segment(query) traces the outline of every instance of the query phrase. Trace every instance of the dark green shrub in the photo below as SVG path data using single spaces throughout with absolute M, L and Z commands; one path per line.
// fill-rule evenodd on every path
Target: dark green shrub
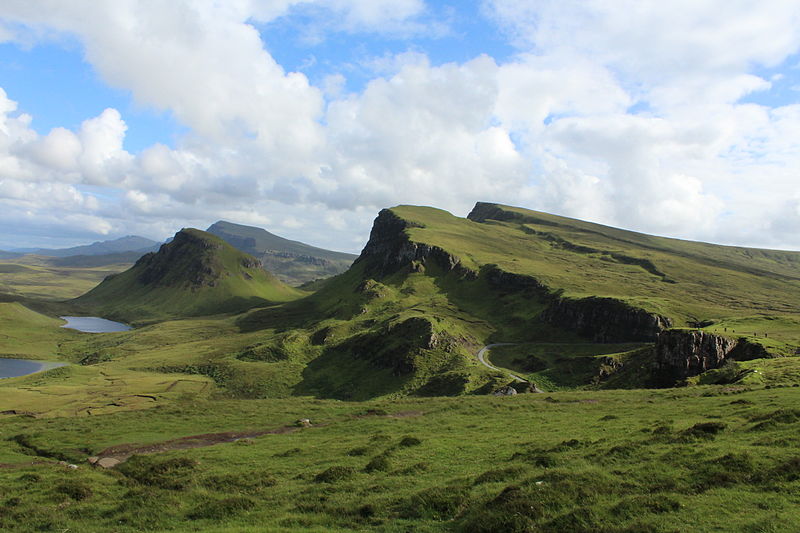
M 138 456 L 134 455 L 125 462 L 116 467 L 117 471 L 140 484 L 173 490 L 181 490 L 191 483 L 193 472 L 197 465 L 196 461 L 181 457 L 162 460 L 146 456 Z
M 364 470 L 366 473 L 379 472 L 385 472 L 391 469 L 391 462 L 387 454 L 381 454 L 371 459 L 366 466 Z
M 516 452 L 512 455 L 511 460 L 520 460 L 538 467 L 545 468 L 551 468 L 557 465 L 557 461 L 553 456 L 540 448 L 533 448 L 528 450 L 520 452 Z
M 22 499 L 19 497 L 13 497 L 6 500 L 3 505 L 7 507 L 15 507 L 19 506 L 22 502 Z
M 758 415 L 750 418 L 750 422 L 759 422 L 751 428 L 754 431 L 770 429 L 782 424 L 790 424 L 800 421 L 800 409 L 788 409 L 784 408 L 765 415 Z
M 274 454 L 274 457 L 292 457 L 300 454 L 303 451 L 299 448 L 292 448 L 288 450 L 286 450 L 286 451 Z
M 399 471 L 398 473 L 404 475 L 411 475 L 428 471 L 432 468 L 429 462 L 420 462 Z
M 358 447 L 348 451 L 347 454 L 349 456 L 362 456 L 366 455 L 370 452 L 370 448 L 368 447 Z
M 398 446 L 403 447 L 407 447 L 416 446 L 421 444 L 421 440 L 415 437 L 411 436 L 404 436 L 399 443 Z
M 509 468 L 490 470 L 476 477 L 473 483 L 475 485 L 497 482 L 508 481 L 519 476 L 524 470 L 524 469 L 517 467 L 509 467 Z
M 242 496 L 235 496 L 219 500 L 213 500 L 207 501 L 198 506 L 186 516 L 191 519 L 208 519 L 217 520 L 226 518 L 231 516 L 251 509 L 255 506 L 255 502 L 250 498 Z
M 723 431 L 727 428 L 727 424 L 720 422 L 704 422 L 702 423 L 698 423 L 682 432 L 678 440 L 683 441 L 698 439 L 713 440 L 717 434 Z
M 81 501 L 90 498 L 93 493 L 90 486 L 84 482 L 77 480 L 67 480 L 56 486 L 55 490 L 56 492 L 67 496 L 76 501 Z
M 692 487 L 699 492 L 714 488 L 725 487 L 740 483 L 749 482 L 756 470 L 752 458 L 746 453 L 740 454 L 728 454 L 713 460 L 702 463 L 693 469 L 692 480 Z
M 353 477 L 355 473 L 355 468 L 344 466 L 333 466 L 315 476 L 314 480 L 318 483 L 333 483 L 349 479 Z
M 624 500 L 617 505 L 612 510 L 614 515 L 626 519 L 637 518 L 649 513 L 654 514 L 658 514 L 677 511 L 682 506 L 679 502 L 670 496 L 662 494 L 650 494 L 646 495 L 635 496 Z
M 444 487 L 433 487 L 421 491 L 401 502 L 399 511 L 399 515 L 403 518 L 421 518 L 435 520 L 449 520 L 456 516 L 465 504 L 469 493 L 469 487 L 465 485 L 451 485 Z

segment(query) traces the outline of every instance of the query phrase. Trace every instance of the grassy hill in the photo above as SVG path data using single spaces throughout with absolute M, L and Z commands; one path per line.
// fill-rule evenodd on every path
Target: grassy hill
M 0 303 L 0 353 L 72 363 L 34 375 L 0 380 L 0 529 L 11 531 L 387 531 L 671 533 L 677 531 L 798 531 L 800 383 L 796 268 L 798 253 L 726 247 L 658 238 L 516 208 L 480 203 L 467 220 L 433 208 L 403 206 L 380 212 L 363 252 L 351 268 L 306 297 L 268 277 L 253 258 L 198 230 L 182 230 L 172 242 L 78 300 L 88 311 L 150 322 L 124 333 L 86 334 L 59 328 L 60 322 L 13 301 Z M 661 369 L 655 364 L 661 336 L 683 335 L 690 357 L 709 355 L 701 350 L 745 338 L 746 357 L 687 376 L 681 388 L 641 389 Z M 488 353 L 491 362 L 534 381 L 546 393 L 496 397 L 490 393 L 512 381 L 506 372 L 481 365 L 475 355 L 483 345 L 503 342 Z M 123 461 L 110 470 L 90 466 L 90 457 Z M 236 313 L 211 315 L 229 304 Z
M 653 344 L 662 329 L 680 327 L 741 339 L 765 349 L 762 356 L 793 356 L 800 345 L 800 284 L 796 267 L 800 253 L 737 248 L 654 237 L 536 212 L 490 204 L 478 204 L 467 220 L 435 208 L 403 206 L 380 212 L 368 243 L 354 266 L 306 299 L 247 315 L 239 321 L 244 331 L 294 330 L 293 351 L 304 354 L 302 359 L 288 355 L 280 364 L 303 365 L 303 379 L 295 386 L 298 393 L 358 399 L 389 394 L 443 395 L 490 390 L 502 378 L 474 361 L 478 347 L 494 342 L 523 343 L 498 352 L 508 366 L 554 388 L 596 384 L 624 367 L 623 377 L 608 382 L 614 386 L 644 386 L 655 378 L 637 371 L 653 366 Z M 608 342 L 620 344 L 610 351 Z
M 237 250 L 216 236 L 194 229 L 184 229 L 177 233 L 172 242 L 163 245 L 159 251 L 147 254 L 138 260 L 129 270 L 109 277 L 86 294 L 74 300 L 74 305 L 108 317 L 131 321 L 150 320 L 176 316 L 192 316 L 234 312 L 267 303 L 286 301 L 299 297 L 302 293 L 283 284 L 263 269 L 256 259 Z
M 218 236 L 236 248 L 261 260 L 265 269 L 275 274 L 281 281 L 293 285 L 297 285 L 343 272 L 351 265 L 356 256 L 351 254 L 322 249 L 299 242 L 286 239 L 273 234 L 261 228 L 237 224 L 225 221 L 219 221 L 208 228 L 208 232 Z

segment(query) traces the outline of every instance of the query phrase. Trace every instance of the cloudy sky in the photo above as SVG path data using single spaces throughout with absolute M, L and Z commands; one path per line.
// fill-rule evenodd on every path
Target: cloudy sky
M 2 0 L 0 16 L 0 248 L 73 245 L 135 233 L 160 240 L 184 226 L 205 227 L 219 219 L 261 226 L 278 234 L 328 248 L 359 252 L 379 208 L 406 203 L 438 206 L 463 217 L 477 201 L 502 202 L 656 234 L 731 244 L 800 250 L 800 2 L 794 0 L 491 0 L 468 2 L 421 0 L 69 0 Z

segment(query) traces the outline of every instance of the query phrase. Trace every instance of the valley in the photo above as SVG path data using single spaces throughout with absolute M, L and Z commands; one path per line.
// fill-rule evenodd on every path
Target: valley
M 797 430 L 800 419 L 800 253 L 713 245 L 656 237 L 498 204 L 478 203 L 466 219 L 431 207 L 401 206 L 380 211 L 361 255 L 343 272 L 310 285 L 298 265 L 315 249 L 298 247 L 285 273 L 277 273 L 266 235 L 221 221 L 213 231 L 182 229 L 171 241 L 129 263 L 58 270 L 30 256 L 0 260 L 0 358 L 64 362 L 61 367 L 0 382 L 0 528 L 12 530 L 407 531 L 789 531 L 800 528 L 795 509 L 800 479 Z M 92 333 L 68 329 L 61 318 L 101 317 L 132 325 L 130 330 Z M 98 456 L 122 461 L 110 469 L 90 465 Z

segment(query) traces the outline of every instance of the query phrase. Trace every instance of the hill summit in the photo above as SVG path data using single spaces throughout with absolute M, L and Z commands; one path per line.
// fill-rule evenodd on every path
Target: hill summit
M 208 232 L 221 238 L 239 250 L 259 258 L 266 269 L 275 274 L 281 281 L 293 285 L 297 285 L 320 278 L 327 277 L 341 273 L 348 269 L 357 256 L 351 254 L 328 250 L 308 245 L 298 241 L 289 240 L 273 234 L 261 228 L 243 225 L 225 221 L 218 221 L 208 228 Z
M 269 302 L 288 301 L 300 296 L 300 292 L 285 285 L 265 270 L 257 259 L 236 249 L 218 237 L 203 231 L 189 228 L 180 230 L 170 242 L 161 246 L 159 251 L 145 254 L 127 271 L 108 277 L 96 287 L 74 301 L 77 305 L 88 307 L 106 316 L 126 320 L 141 320 L 179 316 L 194 316 L 238 311 Z

